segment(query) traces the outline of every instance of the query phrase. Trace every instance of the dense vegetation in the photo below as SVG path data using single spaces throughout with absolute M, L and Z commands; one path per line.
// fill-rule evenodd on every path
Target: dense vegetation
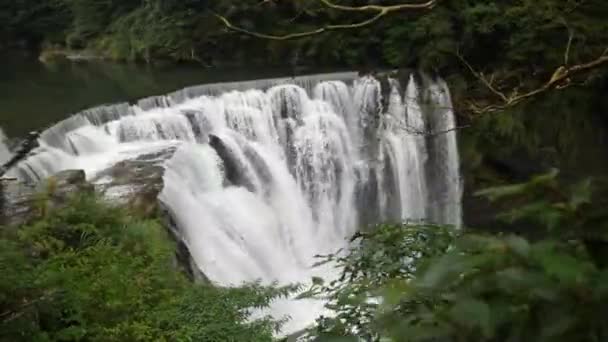
M 278 1 L 240 0 L 186 0 L 130 0 L 126 1 L 64 0 L 18 0 L 4 3 L 0 9 L 4 29 L 0 34 L 4 40 L 35 46 L 58 44 L 73 48 L 91 47 L 116 58 L 144 60 L 158 58 L 169 58 L 179 60 L 220 60 L 225 57 L 236 62 L 251 61 L 253 56 L 263 59 L 267 65 L 299 57 L 301 63 L 331 63 L 343 65 L 361 65 L 367 63 L 397 66 L 420 66 L 431 69 L 448 69 L 460 64 L 453 58 L 457 50 L 468 56 L 474 65 L 490 66 L 502 72 L 541 72 L 546 66 L 561 66 L 570 31 L 573 35 L 570 63 L 601 54 L 608 40 L 604 33 L 608 25 L 604 19 L 608 12 L 608 5 L 602 1 L 551 0 L 533 1 L 475 1 L 459 0 L 441 1 L 431 11 L 397 13 L 387 16 L 377 23 L 358 30 L 337 31 L 292 42 L 266 41 L 247 37 L 227 30 L 212 13 L 222 13 L 238 25 L 256 31 L 274 33 L 297 32 L 331 23 L 349 23 L 366 16 L 362 14 L 329 10 L 317 0 Z M 345 5 L 361 5 L 367 1 L 350 0 L 338 2 Z M 374 1 L 374 3 L 400 3 L 396 1 Z
M 193 284 L 179 268 L 174 259 L 175 249 L 166 232 L 158 222 L 138 219 L 121 210 L 109 207 L 88 195 L 76 198 L 66 209 L 50 212 L 28 226 L 18 227 L 0 227 L 0 341 L 257 341 L 270 341 L 277 323 L 269 320 L 248 321 L 248 310 L 253 307 L 263 307 L 283 290 L 267 289 L 254 285 L 242 288 L 220 288 L 205 284 Z
M 346 255 L 323 257 L 323 261 L 334 260 L 343 268 L 342 277 L 328 284 L 318 280 L 305 295 L 329 298 L 328 307 L 336 309 L 336 317 L 319 319 L 318 326 L 310 333 L 322 341 L 357 341 L 359 337 L 365 341 L 602 341 L 608 339 L 608 326 L 605 320 L 608 301 L 608 260 L 606 252 L 606 236 L 608 221 L 603 196 L 595 197 L 591 190 L 599 186 L 586 179 L 567 190 L 559 183 L 554 172 L 534 178 L 529 182 L 485 190 L 477 193 L 494 201 L 516 201 L 520 205 L 503 213 L 500 218 L 516 224 L 527 222 L 531 238 L 510 234 L 498 235 L 480 234 L 468 231 L 457 233 L 445 227 L 396 225 L 383 225 L 358 237 L 357 242 Z
M 387 224 L 364 230 L 353 237 L 351 248 L 344 253 L 319 257 L 321 263 L 333 262 L 343 271 L 337 280 L 313 279 L 311 287 L 299 296 L 326 299 L 335 316 L 321 318 L 308 333 L 310 338 L 319 341 L 570 341 L 593 342 L 608 339 L 608 327 L 604 319 L 608 305 L 608 214 L 606 210 L 605 183 L 588 179 L 567 187 L 560 183 L 557 170 L 522 183 L 492 188 L 476 193 L 493 201 L 516 203 L 496 218 L 516 225 L 525 224 L 528 230 L 525 234 L 490 234 L 433 225 Z M 39 200 L 39 219 L 26 226 L 1 228 L 0 238 L 0 341 L 272 341 L 272 334 L 281 323 L 268 319 L 249 321 L 249 308 L 267 306 L 271 299 L 291 293 L 295 288 L 265 288 L 254 284 L 239 288 L 220 288 L 207 284 L 194 284 L 183 273 L 174 258 L 175 247 L 157 221 L 140 219 L 87 195 L 78 196 L 64 209 L 50 210 L 42 193 Z

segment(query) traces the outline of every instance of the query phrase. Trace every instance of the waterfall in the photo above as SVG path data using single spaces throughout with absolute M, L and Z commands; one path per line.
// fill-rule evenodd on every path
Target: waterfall
M 383 83 L 370 76 L 358 77 L 355 72 L 208 85 L 188 88 L 172 94 L 144 99 L 133 105 L 121 104 L 94 108 L 77 114 L 49 128 L 41 135 L 39 149 L 9 172 L 25 181 L 37 181 L 62 169 L 83 168 L 91 179 L 104 168 L 154 149 L 176 146 L 178 151 L 165 163 L 164 188 L 159 198 L 173 215 L 176 232 L 188 248 L 194 262 L 210 280 L 220 285 L 230 286 L 259 280 L 266 284 L 306 283 L 314 276 L 332 279 L 338 272 L 334 267 L 313 268 L 314 255 L 331 253 L 348 246 L 348 239 L 361 225 L 382 221 L 431 221 L 459 226 L 461 186 L 454 116 L 447 84 L 426 78 L 420 83 L 412 75 L 404 85 L 392 78 Z M 279 300 L 270 308 L 275 316 L 288 315 L 292 316 L 283 333 L 299 330 L 310 324 L 323 310 L 323 303 L 316 301 Z
M 11 157 L 11 153 L 8 148 L 6 144 L 6 140 L 7 138 L 4 133 L 2 129 L 0 127 L 0 165 L 2 165 L 7 162 L 10 158 Z

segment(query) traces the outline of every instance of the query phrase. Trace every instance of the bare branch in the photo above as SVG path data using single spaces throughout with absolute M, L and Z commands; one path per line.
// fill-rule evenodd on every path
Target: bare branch
M 597 58 L 586 63 L 577 64 L 572 66 L 561 66 L 556 69 L 548 81 L 538 88 L 520 94 L 517 90 L 513 90 L 511 95 L 508 96 L 503 92 L 497 89 L 480 73 L 474 70 L 468 62 L 458 53 L 459 57 L 476 78 L 483 84 L 493 93 L 497 95 L 502 99 L 502 103 L 498 104 L 492 104 L 484 107 L 480 106 L 474 102 L 470 102 L 468 106 L 470 110 L 477 114 L 500 111 L 516 105 L 528 99 L 541 94 L 551 89 L 563 89 L 571 85 L 570 79 L 574 76 L 591 70 L 607 64 L 608 66 L 608 55 L 604 53 Z
M 473 75 L 479 79 L 489 90 L 506 102 L 508 100 L 507 96 L 503 93 L 497 90 L 493 85 L 494 75 L 492 75 L 490 80 L 486 79 L 483 73 L 477 72 L 464 58 L 458 50 L 457 56 L 462 62 L 470 71 Z
M 569 63 L 569 59 L 571 47 L 574 36 L 574 31 L 570 28 L 568 27 L 569 36 L 568 39 L 567 46 L 566 50 L 564 54 L 564 65 L 568 65 Z
M 570 26 L 566 20 L 563 16 L 560 20 L 561 22 L 567 30 L 568 32 L 568 39 L 566 49 L 564 53 L 564 65 L 568 66 L 569 62 L 570 53 L 571 49 L 573 40 L 575 35 L 574 31 Z
M 397 127 L 408 133 L 414 135 L 429 137 L 434 137 L 445 134 L 455 131 L 471 127 L 471 125 L 466 125 L 456 126 L 446 129 L 437 131 L 429 130 L 422 130 L 411 126 L 404 123 L 398 123 Z
M 359 12 L 370 11 L 378 12 L 383 11 L 391 12 L 404 10 L 421 9 L 427 9 L 431 8 L 435 6 L 438 0 L 432 0 L 422 3 L 410 3 L 395 5 L 374 5 L 356 6 L 352 6 L 338 5 L 333 3 L 328 0 L 320 0 L 324 5 L 332 9 L 344 11 L 355 11 Z
M 381 18 L 390 13 L 399 11 L 431 9 L 435 6 L 438 0 L 430 0 L 423 3 L 410 3 L 395 5 L 388 5 L 384 6 L 380 5 L 351 6 L 339 5 L 327 0 L 318 0 L 324 5 L 329 8 L 341 11 L 356 12 L 368 12 L 376 14 L 365 20 L 356 23 L 348 24 L 340 24 L 326 25 L 312 30 L 281 35 L 267 34 L 248 30 L 233 24 L 225 17 L 219 14 L 213 13 L 228 29 L 251 36 L 263 39 L 276 40 L 291 40 L 303 38 L 324 33 L 330 31 L 359 28 L 373 24 Z M 266 0 L 261 3 L 268 2 Z
M 40 302 L 45 301 L 55 295 L 58 291 L 51 291 L 46 293 L 40 297 L 32 300 L 24 300 L 22 304 L 18 307 L 16 309 L 7 311 L 0 313 L 0 321 L 5 324 L 15 320 L 22 316 L 26 313 L 26 309 L 39 303 Z

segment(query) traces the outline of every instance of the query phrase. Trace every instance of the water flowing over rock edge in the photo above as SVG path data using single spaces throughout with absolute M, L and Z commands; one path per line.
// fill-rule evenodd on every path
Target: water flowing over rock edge
M 0 165 L 2 165 L 10 159 L 12 155 L 7 145 L 7 138 L 1 128 L 0 129 Z
M 196 264 L 214 282 L 225 285 L 260 279 L 266 282 L 279 281 L 283 283 L 307 281 L 312 275 L 330 277 L 333 270 L 309 270 L 313 255 L 332 252 L 344 246 L 346 239 L 360 225 L 387 220 L 395 221 L 429 219 L 436 222 L 460 225 L 460 198 L 462 190 L 459 171 L 455 131 L 434 135 L 427 132 L 444 132 L 456 126 L 446 83 L 420 75 L 379 80 L 369 76 L 359 77 L 354 73 L 334 74 L 209 85 L 188 88 L 168 95 L 142 99 L 136 105 L 122 104 L 97 107 L 77 114 L 44 131 L 40 139 L 41 147 L 29 158 L 12 170 L 14 176 L 34 182 L 65 168 L 84 168 L 92 181 L 102 188 L 120 178 L 120 164 L 135 161 L 142 155 L 158 154 L 171 149 L 171 157 L 159 157 L 158 162 L 164 164 L 163 187 L 154 189 L 172 219 L 171 229 L 190 251 Z M 310 313 L 321 312 L 322 303 L 298 304 L 301 321 L 311 321 Z M 127 183 L 105 189 L 106 195 L 120 197 L 120 192 L 143 191 Z M 294 314 L 294 304 L 278 302 L 275 314 Z M 294 326 L 287 329 L 295 332 L 303 326 Z M 114 164 L 119 168 L 106 173 Z

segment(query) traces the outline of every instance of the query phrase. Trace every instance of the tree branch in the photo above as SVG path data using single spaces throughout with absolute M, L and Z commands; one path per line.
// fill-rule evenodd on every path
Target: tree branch
M 397 123 L 397 127 L 402 130 L 409 134 L 427 137 L 434 137 L 449 133 L 455 131 L 465 129 L 471 127 L 471 125 L 466 125 L 454 126 L 450 128 L 442 130 L 435 131 L 431 130 L 422 130 L 403 123 Z
M 488 77 L 483 73 L 476 71 L 458 51 L 457 56 L 471 73 L 493 94 L 498 98 L 497 103 L 482 106 L 472 101 L 468 101 L 467 108 L 477 114 L 500 111 L 518 104 L 523 101 L 552 89 L 562 89 L 572 85 L 571 77 L 599 67 L 608 63 L 608 48 L 597 58 L 591 61 L 570 66 L 570 56 L 574 39 L 574 32 L 564 21 L 564 24 L 568 30 L 568 39 L 564 55 L 564 64 L 556 69 L 548 80 L 539 87 L 522 93 L 516 87 L 509 91 L 503 91 L 496 85 L 494 73 Z M 291 33 L 282 35 L 269 34 L 252 31 L 234 25 L 225 17 L 218 14 L 214 14 L 228 29 L 258 38 L 274 40 L 292 40 L 321 34 L 329 31 L 359 28 L 370 25 L 392 12 L 412 10 L 422 10 L 435 8 L 439 0 L 428 0 L 424 2 L 406 3 L 394 5 L 367 5 L 359 6 L 339 5 L 330 0 L 317 0 L 328 9 L 347 12 L 369 13 L 370 17 L 365 20 L 351 24 L 331 24 L 307 31 Z M 273 0 L 265 0 L 261 3 L 269 2 Z
M 248 30 L 233 24 L 225 17 L 214 12 L 214 16 L 220 20 L 228 29 L 251 36 L 262 39 L 277 40 L 291 40 L 303 38 L 324 33 L 330 31 L 359 28 L 373 24 L 381 18 L 390 13 L 399 11 L 431 9 L 435 6 L 438 0 L 430 0 L 423 3 L 410 3 L 395 5 L 385 5 L 387 6 L 377 5 L 353 6 L 338 5 L 328 0 L 319 0 L 322 4 L 331 9 L 342 11 L 355 12 L 371 12 L 376 14 L 365 20 L 351 24 L 340 24 L 326 25 L 312 30 L 281 35 L 267 34 Z
M 435 6 L 438 0 L 433 0 L 427 1 L 423 3 L 410 3 L 394 5 L 376 5 L 354 6 L 337 5 L 328 0 L 320 0 L 324 5 L 332 9 L 344 11 L 358 11 L 356 12 L 373 11 L 378 12 L 383 11 L 392 12 L 404 10 L 421 9 L 427 9 L 431 8 Z
M 507 102 L 508 100 L 507 96 L 503 93 L 497 90 L 493 85 L 494 76 L 493 75 L 489 81 L 484 75 L 484 74 L 475 70 L 458 51 L 457 56 L 461 61 L 469 70 L 473 75 L 477 78 L 493 93 L 499 97 L 504 101 Z
M 29 301 L 25 299 L 22 304 L 15 309 L 7 311 L 0 313 L 0 321 L 5 324 L 13 321 L 19 318 L 25 314 L 27 309 L 43 301 L 45 301 L 54 296 L 59 291 L 51 291 L 46 293 L 40 297 Z
M 503 92 L 497 89 L 486 79 L 482 73 L 475 71 L 467 61 L 458 53 L 460 59 L 476 78 L 489 90 L 501 98 L 502 103 L 498 104 L 494 104 L 482 107 L 473 102 L 469 103 L 469 109 L 478 114 L 500 111 L 516 105 L 528 99 L 541 94 L 551 89 L 562 89 L 571 85 L 570 78 L 574 76 L 608 64 L 608 49 L 597 58 L 588 62 L 570 66 L 564 65 L 560 66 L 553 72 L 551 77 L 541 86 L 537 88 L 521 94 L 514 90 L 511 95 L 507 95 Z
M 564 54 L 564 65 L 568 65 L 569 63 L 569 58 L 572 44 L 574 36 L 574 32 L 569 26 L 568 28 L 567 26 L 569 35 L 568 39 L 567 46 L 566 50 Z

